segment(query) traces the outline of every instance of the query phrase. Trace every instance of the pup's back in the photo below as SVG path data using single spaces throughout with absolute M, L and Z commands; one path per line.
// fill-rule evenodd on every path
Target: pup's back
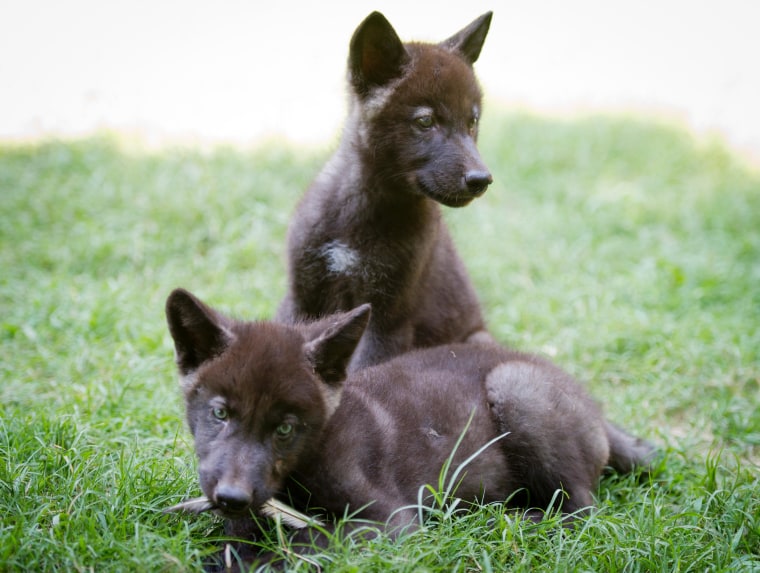
M 421 484 L 438 484 L 441 469 L 454 450 L 457 440 L 464 436 L 452 458 L 450 473 L 491 440 L 499 439 L 470 462 L 454 495 L 466 500 L 501 501 L 508 499 L 514 508 L 549 508 L 557 490 L 563 489 L 566 495 L 555 500 L 566 514 L 593 505 L 591 493 L 610 455 L 604 419 L 595 403 L 571 377 L 545 360 L 489 344 L 460 344 L 420 350 L 354 374 L 346 381 L 341 403 L 327 426 L 320 464 L 309 475 L 297 476 L 296 481 L 308 484 L 314 504 L 324 503 L 339 515 L 348 501 L 354 509 L 373 501 L 363 515 L 383 521 L 393 514 L 395 523 L 408 523 L 414 512 L 392 514 L 395 509 L 415 504 Z

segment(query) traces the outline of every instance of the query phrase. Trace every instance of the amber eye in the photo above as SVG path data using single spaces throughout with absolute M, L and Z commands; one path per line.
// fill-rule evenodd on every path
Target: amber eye
M 212 413 L 215 418 L 221 421 L 223 421 L 227 419 L 229 415 L 228 410 L 224 407 L 215 407 L 212 409 Z

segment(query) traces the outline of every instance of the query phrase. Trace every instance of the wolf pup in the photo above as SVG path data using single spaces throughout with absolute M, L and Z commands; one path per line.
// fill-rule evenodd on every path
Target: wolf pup
M 473 502 L 507 501 L 507 506 L 518 509 L 537 508 L 527 515 L 537 520 L 548 507 L 570 514 L 582 513 L 593 504 L 592 491 L 606 464 L 624 472 L 649 463 L 653 447 L 608 423 L 585 391 L 566 373 L 545 360 L 488 343 L 455 344 L 417 350 L 346 376 L 346 369 L 370 319 L 370 304 L 303 325 L 236 321 L 219 314 L 186 291 L 177 288 L 167 299 L 166 312 L 185 398 L 187 417 L 199 460 L 200 484 L 208 502 L 199 510 L 214 509 L 226 517 L 226 534 L 238 538 L 255 538 L 258 530 L 254 516 L 272 497 L 291 504 L 296 510 L 336 518 L 352 512 L 358 517 L 384 523 L 392 534 L 417 522 L 418 495 L 425 484 L 437 484 L 443 466 L 451 456 L 449 480 L 457 471 L 455 496 Z
M 441 216 L 439 204 L 461 208 L 484 193 L 493 179 L 475 147 L 481 110 L 481 92 L 472 69 L 488 32 L 492 13 L 487 13 L 441 44 L 402 43 L 385 16 L 374 11 L 359 26 L 351 39 L 348 66 L 350 108 L 340 145 L 298 205 L 289 227 L 288 244 L 289 287 L 276 318 L 288 324 L 351 309 L 363 303 L 372 303 L 373 311 L 368 330 L 355 353 L 352 369 L 375 364 L 413 348 L 466 340 L 479 333 L 488 339 L 477 296 Z

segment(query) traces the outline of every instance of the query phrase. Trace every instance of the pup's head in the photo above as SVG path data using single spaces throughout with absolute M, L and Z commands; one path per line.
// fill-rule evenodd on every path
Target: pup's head
M 488 12 L 448 39 L 438 44 L 418 43 L 402 43 L 392 26 L 382 14 L 373 11 L 359 26 L 351 39 L 349 62 L 349 79 L 353 95 L 352 114 L 360 139 L 360 144 L 379 177 L 398 187 L 409 189 L 448 206 L 463 206 L 484 193 L 493 179 L 476 148 L 482 94 L 472 68 L 479 55 L 490 25 L 492 13 Z
M 195 441 L 202 490 L 217 510 L 227 517 L 238 517 L 258 508 L 280 490 L 288 475 L 305 462 L 315 450 L 323 428 L 338 404 L 348 362 L 368 322 L 371 307 L 364 305 L 350 312 L 332 316 L 313 324 L 294 327 L 268 322 L 245 322 L 232 320 L 216 312 L 185 290 L 175 289 L 167 299 L 166 312 L 169 329 L 174 340 L 176 357 L 186 404 L 188 422 Z

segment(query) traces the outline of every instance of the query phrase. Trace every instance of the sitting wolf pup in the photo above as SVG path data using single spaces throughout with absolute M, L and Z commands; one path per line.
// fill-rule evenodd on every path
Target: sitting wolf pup
M 403 44 L 384 15 L 374 11 L 359 26 L 351 39 L 348 66 L 351 105 L 340 145 L 298 205 L 289 227 L 288 244 L 289 287 L 276 318 L 288 324 L 351 309 L 364 303 L 372 303 L 373 312 L 368 329 L 354 356 L 351 370 L 380 362 L 411 349 L 487 336 L 477 297 L 441 215 L 439 204 L 461 208 L 484 193 L 493 179 L 475 147 L 481 110 L 481 92 L 471 66 L 478 58 L 490 24 L 490 11 L 441 44 L 413 43 Z
M 581 513 L 593 504 L 592 493 L 605 464 L 623 472 L 648 463 L 653 447 L 607 422 L 594 402 L 570 376 L 542 358 L 511 351 L 492 343 L 453 344 L 413 351 L 382 364 L 347 375 L 346 368 L 370 319 L 369 304 L 307 324 L 235 321 L 220 314 L 180 288 L 168 296 L 166 311 L 186 403 L 187 417 L 199 460 L 200 485 L 209 502 L 202 509 L 215 509 L 226 518 L 226 534 L 236 538 L 255 538 L 257 527 L 251 512 L 257 513 L 274 496 L 298 510 L 334 518 L 348 513 L 385 524 L 390 534 L 415 525 L 419 488 L 437 483 L 443 465 L 453 453 L 451 471 L 492 441 L 461 472 L 456 497 L 473 502 L 507 501 L 508 508 L 535 509 L 530 517 L 539 518 L 541 509 L 554 508 L 566 513 Z M 242 543 L 237 550 L 251 552 Z

